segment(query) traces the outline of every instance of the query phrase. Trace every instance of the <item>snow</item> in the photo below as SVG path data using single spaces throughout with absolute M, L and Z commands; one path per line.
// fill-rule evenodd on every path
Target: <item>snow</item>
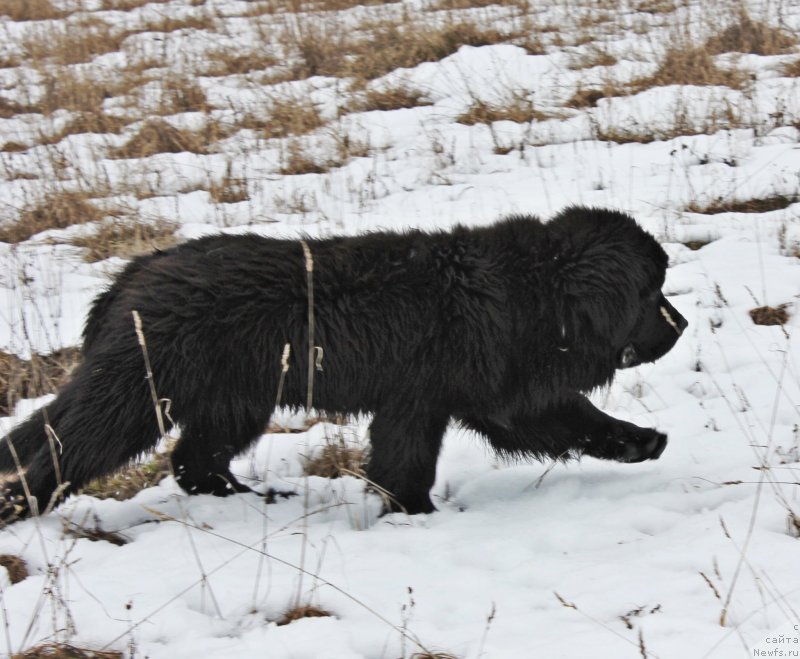
M 299 493 L 270 505 L 255 495 L 189 497 L 169 478 L 124 502 L 75 496 L 53 513 L 0 530 L 0 552 L 23 556 L 33 574 L 20 584 L 0 583 L 0 654 L 54 639 L 154 659 L 250 657 L 360 659 L 408 657 L 425 649 L 467 658 L 745 657 L 760 649 L 797 649 L 800 597 L 799 541 L 789 522 L 789 510 L 798 520 L 800 353 L 793 340 L 800 289 L 800 203 L 769 213 L 707 215 L 687 210 L 688 204 L 798 193 L 800 84 L 778 72 L 793 56 L 738 58 L 756 76 L 749 93 L 720 87 L 669 86 L 601 101 L 590 113 L 560 107 L 581 83 L 632 79 L 652 72 L 660 40 L 632 28 L 605 43 L 621 61 L 615 66 L 572 71 L 567 64 L 588 46 L 565 46 L 534 57 L 513 44 L 463 48 L 444 60 L 390 73 L 371 86 L 389 86 L 399 81 L 423 90 L 435 105 L 389 112 L 352 113 L 337 120 L 335 130 L 369 142 L 372 152 L 321 175 L 280 176 L 283 145 L 241 130 L 208 154 L 160 154 L 140 161 L 102 157 L 103 145 L 119 146 L 142 125 L 132 123 L 121 136 L 72 136 L 61 144 L 69 167 L 54 172 L 45 147 L 1 155 L 0 198 L 10 213 L 46 192 L 45 180 L 106 180 L 118 201 L 134 206 L 141 217 L 176 220 L 184 239 L 224 230 L 290 237 L 413 227 L 430 228 L 485 224 L 514 211 L 550 216 L 569 203 L 609 206 L 629 211 L 664 243 L 671 260 L 664 291 L 691 325 L 674 349 L 659 362 L 620 373 L 613 385 L 591 396 L 609 414 L 668 432 L 671 441 L 659 461 L 628 465 L 585 459 L 562 465 L 499 461 L 479 437 L 456 427 L 448 430 L 434 488 L 437 514 L 379 516 L 380 501 L 352 476 L 334 480 L 303 476 L 303 458 L 343 432 L 344 442 L 366 446 L 368 418 L 344 428 L 320 424 L 300 434 L 266 434 L 232 469 L 254 485 Z M 88 305 L 124 262 L 117 258 L 90 265 L 63 239 L 90 226 L 45 232 L 18 246 L 0 244 L 0 348 L 24 356 L 78 343 Z M 135 34 L 123 43 L 129 57 L 196 59 L 226 40 L 257 47 L 252 20 L 241 18 L 253 2 L 207 1 L 229 32 L 211 40 L 200 31 Z M 597 142 L 596 126 L 666 131 L 680 112 L 695 127 L 724 107 L 735 107 L 742 125 L 646 144 Z M 454 120 L 476 98 L 493 103 L 521 90 L 556 117 L 537 123 L 464 126 Z M 271 98 L 250 74 L 200 80 L 219 119 L 259 109 Z M 335 118 L 341 89 L 336 79 L 317 77 L 273 89 L 315 99 L 325 117 Z M 98 12 L 110 23 L 130 27 L 163 18 L 194 15 L 189 3 L 175 0 L 127 12 Z M 230 162 L 233 175 L 247 178 L 249 201 L 218 205 L 198 186 L 224 176 Z M 0 120 L 0 141 L 35 142 L 46 128 L 36 114 Z M 64 520 L 119 533 L 129 542 L 121 547 L 64 533 Z M 754 306 L 787 304 L 791 320 L 783 327 L 757 326 L 747 314 Z M 17 52 L 31 25 L 0 18 L 8 53 Z M 276 624 L 296 603 L 317 605 L 333 615 Z M 325 155 L 336 138 L 325 127 L 302 140 L 311 152 Z M 392 5 L 345 10 L 344 21 L 398 13 Z M 22 101 L 28 92 L 1 69 L 2 97 Z M 209 117 L 188 113 L 168 118 L 177 127 L 196 127 Z M 540 22 L 572 20 L 560 6 L 541 9 Z M 797 34 L 800 12 L 784 5 L 781 20 Z M 3 428 L 21 419 L 43 400 L 22 402 Z M 663 16 L 633 12 L 628 20 L 659 26 Z M 112 53 L 83 66 L 100 69 L 120 65 Z M 696 19 L 705 3 L 686 3 L 678 11 Z M 494 142 L 524 146 L 501 156 L 493 152 Z M 749 0 L 753 15 L 764 16 L 773 5 Z M 18 78 L 35 87 L 35 72 L 26 68 Z M 150 189 L 155 196 L 138 199 L 136 189 Z M 694 252 L 682 243 L 709 242 Z M 499 22 L 509 9 L 495 7 Z

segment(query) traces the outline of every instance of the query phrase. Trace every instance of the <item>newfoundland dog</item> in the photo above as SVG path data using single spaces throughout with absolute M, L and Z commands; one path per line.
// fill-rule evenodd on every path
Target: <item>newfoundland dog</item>
M 511 216 L 490 226 L 438 232 L 383 232 L 316 240 L 277 240 L 254 235 L 215 235 L 133 260 L 94 303 L 85 325 L 82 362 L 54 400 L 10 432 L 0 447 L 6 521 L 42 511 L 92 479 L 111 472 L 154 446 L 163 428 L 154 401 L 158 399 L 167 420 L 180 426 L 182 435 L 171 457 L 177 482 L 188 492 L 219 495 L 248 491 L 229 470 L 229 462 L 264 432 L 281 389 L 280 405 L 312 408 L 332 414 L 371 414 L 368 480 L 387 494 L 390 509 L 418 513 L 434 511 L 430 496 L 443 435 L 450 420 L 481 433 L 499 453 L 562 459 L 583 454 L 627 463 L 659 458 L 668 440 L 664 434 L 610 417 L 593 406 L 583 394 L 609 383 L 617 369 L 654 361 L 670 350 L 688 323 L 661 294 L 668 259 L 657 241 L 624 212 L 571 206 L 545 224 L 533 216 Z

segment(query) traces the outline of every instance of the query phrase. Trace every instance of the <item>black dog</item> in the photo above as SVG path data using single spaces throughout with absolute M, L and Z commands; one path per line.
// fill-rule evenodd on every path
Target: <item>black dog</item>
M 451 419 L 483 434 L 498 452 L 560 458 L 582 454 L 629 463 L 658 458 L 666 445 L 666 435 L 607 416 L 581 395 L 612 380 L 615 370 L 655 360 L 670 350 L 688 323 L 660 294 L 668 259 L 656 240 L 625 214 L 602 209 L 569 208 L 546 224 L 533 217 L 513 216 L 487 228 L 457 228 L 449 232 L 381 233 L 308 241 L 313 267 L 314 343 L 324 350 L 323 371 L 314 373 L 314 407 L 331 413 L 373 413 L 368 479 L 392 494 L 392 508 L 414 513 L 434 511 L 430 496 L 443 434 Z M 284 344 L 292 345 L 282 404 L 305 406 L 309 373 L 307 260 L 302 242 L 247 235 L 201 238 L 131 262 L 107 292 L 96 298 L 84 331 L 83 361 L 53 402 L 13 430 L 0 448 L 0 471 L 6 473 L 6 517 L 22 516 L 119 467 L 154 446 L 160 435 L 151 389 L 170 402 L 170 418 L 182 427 L 182 437 L 171 456 L 177 479 L 186 492 L 221 495 L 248 490 L 229 472 L 229 460 L 261 435 L 274 409 Z M 154 376 L 150 382 L 132 316 L 139 312 Z M 21 463 L 32 500 L 25 498 L 16 463 Z

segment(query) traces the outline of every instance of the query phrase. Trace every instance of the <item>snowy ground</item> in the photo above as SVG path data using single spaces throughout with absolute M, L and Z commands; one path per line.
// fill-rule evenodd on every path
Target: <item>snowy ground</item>
M 719 86 L 664 85 L 576 111 L 562 106 L 577 88 L 608 79 L 631 80 L 652 73 L 676 23 L 713 32 L 726 6 L 685 4 L 678 19 L 616 7 L 617 21 L 601 40 L 618 63 L 581 70 L 569 65 L 597 44 L 552 45 L 540 56 L 510 44 L 463 48 L 446 58 L 382 77 L 370 85 L 408 84 L 425 91 L 432 105 L 384 112 L 352 112 L 335 120 L 342 80 L 320 76 L 265 87 L 251 74 L 199 78 L 213 111 L 168 116 L 176 126 L 192 127 L 259 107 L 287 89 L 315 102 L 332 124 L 303 137 L 303 148 L 322 157 L 341 134 L 367 142 L 370 152 L 320 174 L 281 175 L 285 142 L 236 131 L 207 154 L 159 154 L 143 159 L 109 159 L 102 150 L 123 144 L 138 128 L 132 123 L 122 135 L 71 135 L 54 146 L 34 144 L 70 115 L 23 114 L 0 120 L 0 142 L 31 144 L 29 150 L 0 152 L 0 201 L 5 219 L 59 182 L 108 184 L 107 202 L 132 206 L 139 217 L 177 220 L 182 239 L 220 230 L 286 236 L 352 233 L 371 229 L 485 224 L 511 211 L 551 215 L 569 203 L 610 206 L 630 212 L 664 243 L 671 260 L 664 291 L 691 325 L 674 350 L 656 364 L 627 371 L 593 399 L 610 414 L 668 432 L 671 442 L 659 461 L 626 466 L 587 459 L 566 465 L 500 463 L 478 437 L 455 428 L 448 431 L 434 491 L 436 515 L 378 517 L 379 501 L 358 480 L 303 477 L 302 458 L 340 432 L 353 444 L 365 443 L 367 419 L 344 429 L 318 425 L 305 434 L 265 435 L 251 453 L 235 461 L 234 472 L 301 495 L 269 506 L 254 495 L 186 497 L 170 479 L 124 502 L 75 496 L 54 513 L 0 530 L 0 552 L 24 557 L 33 575 L 13 587 L 0 575 L 0 652 L 11 653 L 49 639 L 150 658 L 235 657 L 374 659 L 444 651 L 460 658 L 753 657 L 759 649 L 800 657 L 800 415 L 800 349 L 792 343 L 800 288 L 800 203 L 773 212 L 702 214 L 704 204 L 781 195 L 793 198 L 800 190 L 800 80 L 779 73 L 796 56 L 718 56 L 720 66 L 737 66 L 753 75 L 746 92 Z M 93 229 L 86 225 L 44 232 L 18 245 L 0 244 L 0 348 L 22 355 L 77 344 L 87 305 L 124 261 L 116 258 L 89 264 L 68 239 Z M 254 3 L 209 0 L 203 5 L 175 0 L 130 10 L 90 12 L 112 25 L 134 26 L 156 17 L 215 13 L 219 33 L 192 30 L 135 33 L 122 52 L 102 55 L 82 67 L 103 72 L 154 52 L 171 62 L 201 58 L 215 43 L 256 48 L 258 33 L 244 13 Z M 463 125 L 454 121 L 476 98 L 491 102 L 525 92 L 554 117 L 540 122 Z M 669 132 L 679 113 L 689 125 L 704 126 L 716 108 L 735 109 L 731 128 L 646 143 L 597 141 L 598 127 Z M 21 102 L 40 93 L 35 70 L 21 67 L 0 69 L 0 97 Z M 247 181 L 248 200 L 216 204 L 203 186 L 229 169 Z M 122 546 L 64 535 L 63 518 L 121 533 L 129 542 Z M 800 9 L 752 3 L 751 14 L 800 33 Z M 21 51 L 26 32 L 41 25 L 0 19 L 4 57 Z M 782 327 L 755 326 L 747 312 L 756 306 L 787 304 L 791 320 Z M 274 624 L 297 603 L 317 605 L 334 615 Z M 343 22 L 400 12 L 400 4 L 347 10 L 338 15 Z M 538 21 L 567 25 L 575 3 L 539 8 Z M 497 5 L 479 16 L 503 26 L 514 7 Z M 109 98 L 107 111 L 131 109 Z M 498 144 L 515 147 L 504 156 L 494 152 Z

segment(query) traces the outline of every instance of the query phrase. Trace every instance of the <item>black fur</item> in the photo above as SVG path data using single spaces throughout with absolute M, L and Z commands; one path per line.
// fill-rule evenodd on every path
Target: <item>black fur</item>
M 664 434 L 613 419 L 592 406 L 582 394 L 611 381 L 616 368 L 656 359 L 670 349 L 687 323 L 660 294 L 668 259 L 658 243 L 626 214 L 600 209 L 570 208 L 546 224 L 533 217 L 513 216 L 486 228 L 458 227 L 449 232 L 381 233 L 308 241 L 314 260 L 315 343 L 324 349 L 323 370 L 314 375 L 314 407 L 332 413 L 373 413 L 368 478 L 393 495 L 392 507 L 414 513 L 434 510 L 429 494 L 444 431 L 451 419 L 482 433 L 499 452 L 559 458 L 582 454 L 629 462 L 658 458 L 666 443 Z M 158 395 L 171 401 L 170 417 L 182 427 L 182 437 L 172 457 L 178 481 L 187 491 L 220 494 L 246 490 L 229 471 L 229 461 L 262 433 L 274 408 L 283 344 L 290 342 L 292 350 L 284 391 L 284 405 L 303 406 L 307 387 L 307 289 L 302 243 L 250 235 L 205 237 L 133 261 L 95 302 L 84 330 L 83 361 L 54 401 L 9 433 L 39 509 L 47 505 L 58 484 L 46 423 L 56 436 L 61 480 L 69 483 L 62 495 L 122 465 L 156 444 L 159 433 L 140 346 L 135 335 L 132 309 L 141 315 Z M 8 500 L 18 502 L 17 513 L 26 514 L 21 485 L 12 475 L 6 481 Z M 16 472 L 15 463 L 5 443 L 0 449 L 0 472 Z

